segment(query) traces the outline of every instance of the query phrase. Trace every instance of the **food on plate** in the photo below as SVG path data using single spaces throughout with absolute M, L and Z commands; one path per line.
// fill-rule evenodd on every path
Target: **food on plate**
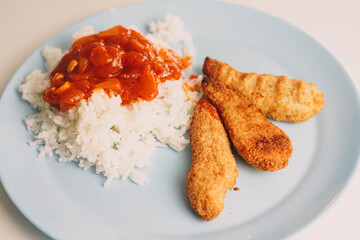
M 23 83 L 19 88 L 23 99 L 29 102 L 38 112 L 25 118 L 26 128 L 34 134 L 34 141 L 30 142 L 31 146 L 39 146 L 39 157 L 56 155 L 61 162 L 76 161 L 78 165 L 86 170 L 92 166 L 96 166 L 96 173 L 106 176 L 105 186 L 116 178 L 129 179 L 138 184 L 143 184 L 149 181 L 145 174 L 138 169 L 151 164 L 149 158 L 157 147 L 170 147 L 177 151 L 184 150 L 190 141 L 184 136 L 190 125 L 191 118 L 196 102 L 202 97 L 202 90 L 195 87 L 201 82 L 201 76 L 189 78 L 183 76 L 190 75 L 190 67 L 186 68 L 194 55 L 190 34 L 184 29 L 179 17 L 167 14 L 164 21 L 150 22 L 150 33 L 144 37 L 136 30 L 126 29 L 120 26 L 95 34 L 91 28 L 87 27 L 73 36 L 77 39 L 65 56 L 59 48 L 44 47 L 42 51 L 45 61 L 46 72 L 35 70 L 23 79 Z
M 203 69 L 204 73 L 213 79 L 222 83 L 234 91 L 242 94 L 253 102 L 253 104 L 257 107 L 267 116 L 276 120 L 294 122 L 303 122 L 315 116 L 324 106 L 324 97 L 322 92 L 317 88 L 315 84 L 299 80 L 291 79 L 285 76 L 276 76 L 269 74 L 243 73 L 236 70 L 227 64 L 211 58 L 207 57 L 204 62 Z
M 209 77 L 205 77 L 202 83 L 202 87 L 206 95 L 219 112 L 223 121 L 225 127 L 234 146 L 237 151 L 244 159 L 249 164 L 258 169 L 265 171 L 274 171 L 282 169 L 286 167 L 293 150 L 290 139 L 281 129 L 270 122 L 254 104 L 243 95 L 232 90 L 221 83 Z
M 234 157 L 231 151 L 230 144 L 225 130 L 223 126 L 219 115 L 215 107 L 206 99 L 200 99 L 195 109 L 190 127 L 190 136 L 192 151 L 192 163 L 191 168 L 188 174 L 187 183 L 187 192 L 191 206 L 201 218 L 208 221 L 214 219 L 220 214 L 224 207 L 224 201 L 226 190 L 233 188 L 236 182 L 238 171 Z
M 165 82 L 167 80 L 179 80 L 182 76 L 182 70 L 188 67 L 191 63 L 191 57 L 187 56 L 181 58 L 172 50 L 164 47 L 158 48 L 141 34 L 134 30 L 118 25 L 100 33 L 87 36 L 77 39 L 55 68 L 50 75 L 51 85 L 44 92 L 44 99 L 55 107 L 59 107 L 61 111 L 65 111 L 74 106 L 82 100 L 90 97 L 94 91 L 102 90 L 109 95 L 120 95 L 122 100 L 122 104 L 125 105 L 134 101 L 143 100 L 149 101 L 155 98 L 158 94 L 158 84 Z

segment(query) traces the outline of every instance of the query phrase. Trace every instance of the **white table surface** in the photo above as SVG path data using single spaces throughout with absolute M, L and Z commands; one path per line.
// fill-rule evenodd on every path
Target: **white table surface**
M 16 0 L 10 1 L 0 0 L 0 73 L 0 95 L 16 70 L 30 54 L 46 41 L 67 27 L 83 19 L 113 7 L 117 7 L 141 1 L 121 0 L 103 0 L 99 1 L 83 0 L 63 0 L 59 1 L 43 0 Z M 295 25 L 311 35 L 320 42 L 338 58 L 360 89 L 360 0 L 260 0 L 228 0 L 231 2 L 261 10 L 281 18 Z M 360 239 L 360 167 L 358 167 L 355 174 L 345 190 L 329 209 L 305 228 L 287 238 L 288 240 L 321 239 L 333 240 L 338 239 Z M 0 182 L 0 239 L 48 239 L 48 237 L 40 231 L 21 214 L 11 201 Z

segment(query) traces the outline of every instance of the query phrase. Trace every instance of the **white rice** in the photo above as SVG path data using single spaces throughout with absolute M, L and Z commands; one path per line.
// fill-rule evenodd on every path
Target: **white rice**
M 177 54 L 182 57 L 187 56 L 185 55 L 194 56 L 195 54 L 195 49 L 192 44 L 192 40 L 190 32 L 185 31 L 183 23 L 178 16 L 175 16 L 168 13 L 165 17 L 164 21 L 158 20 L 149 24 L 149 31 L 152 33 L 145 36 L 149 39 L 149 40 L 153 42 L 161 45 L 165 47 L 170 48 L 175 45 L 179 45 L 181 42 L 184 46 L 183 50 L 178 49 L 174 49 Z
M 61 112 L 44 101 L 42 97 L 43 90 L 50 85 L 49 74 L 64 54 L 57 48 L 45 47 L 42 52 L 45 59 L 46 74 L 36 69 L 26 77 L 19 88 L 23 98 L 30 103 L 32 107 L 40 111 L 36 114 L 29 116 L 25 119 L 27 130 L 34 133 L 34 141 L 30 142 L 31 147 L 39 145 L 39 157 L 58 155 L 61 162 L 76 161 L 86 170 L 95 164 L 96 173 L 101 173 L 107 178 L 105 185 L 117 178 L 125 179 L 129 178 L 137 184 L 143 184 L 149 181 L 145 174 L 139 169 L 151 164 L 149 158 L 158 146 L 165 147 L 169 146 L 177 151 L 183 151 L 190 142 L 183 136 L 189 127 L 192 114 L 196 102 L 201 98 L 202 94 L 201 90 L 192 92 L 188 91 L 186 96 L 183 88 L 183 84 L 193 85 L 201 82 L 202 76 L 191 80 L 168 81 L 159 85 L 159 95 L 151 102 L 143 101 L 126 106 L 121 106 L 121 100 L 120 96 L 110 98 L 103 92 L 94 93 L 88 100 L 84 100 L 77 106 L 65 112 Z M 183 55 L 194 54 L 194 48 L 191 43 L 191 35 L 183 29 L 183 24 L 177 16 L 167 15 L 164 22 L 160 21 L 150 24 L 151 35 L 146 35 L 150 39 L 158 39 L 157 43 L 166 43 L 166 47 L 170 47 L 182 42 L 184 48 L 176 50 Z M 93 33 L 92 28 L 87 27 L 82 31 L 74 33 L 74 39 Z

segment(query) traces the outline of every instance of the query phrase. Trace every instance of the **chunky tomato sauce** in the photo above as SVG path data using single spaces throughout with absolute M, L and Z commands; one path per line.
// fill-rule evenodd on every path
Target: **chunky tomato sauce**
M 191 57 L 187 56 L 182 59 L 177 56 L 172 50 L 163 48 L 158 48 L 137 32 L 120 26 L 116 26 L 108 30 L 81 38 L 75 41 L 67 53 L 50 75 L 51 86 L 44 90 L 43 98 L 53 106 L 60 108 L 61 111 L 65 111 L 71 108 L 83 99 L 90 97 L 94 91 L 102 90 L 110 96 L 120 95 L 122 99 L 122 104 L 128 104 L 133 101 L 142 100 L 150 101 L 158 95 L 158 84 L 171 79 L 179 80 L 182 76 L 181 70 L 185 68 L 191 64 Z

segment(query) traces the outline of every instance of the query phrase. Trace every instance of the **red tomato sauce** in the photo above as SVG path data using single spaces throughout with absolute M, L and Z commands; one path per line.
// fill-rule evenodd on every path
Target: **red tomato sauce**
M 83 99 L 89 98 L 95 91 L 102 90 L 110 96 L 121 96 L 123 105 L 129 104 L 133 101 L 143 100 L 150 101 L 158 95 L 158 84 L 171 79 L 177 80 L 182 78 L 181 70 L 189 66 L 192 60 L 188 55 L 181 59 L 172 50 L 157 47 L 139 33 L 133 30 L 127 29 L 119 25 L 108 30 L 78 39 L 72 45 L 68 53 L 64 55 L 60 62 L 50 74 L 51 86 L 44 90 L 43 98 L 53 106 L 58 108 L 63 112 L 73 107 Z

